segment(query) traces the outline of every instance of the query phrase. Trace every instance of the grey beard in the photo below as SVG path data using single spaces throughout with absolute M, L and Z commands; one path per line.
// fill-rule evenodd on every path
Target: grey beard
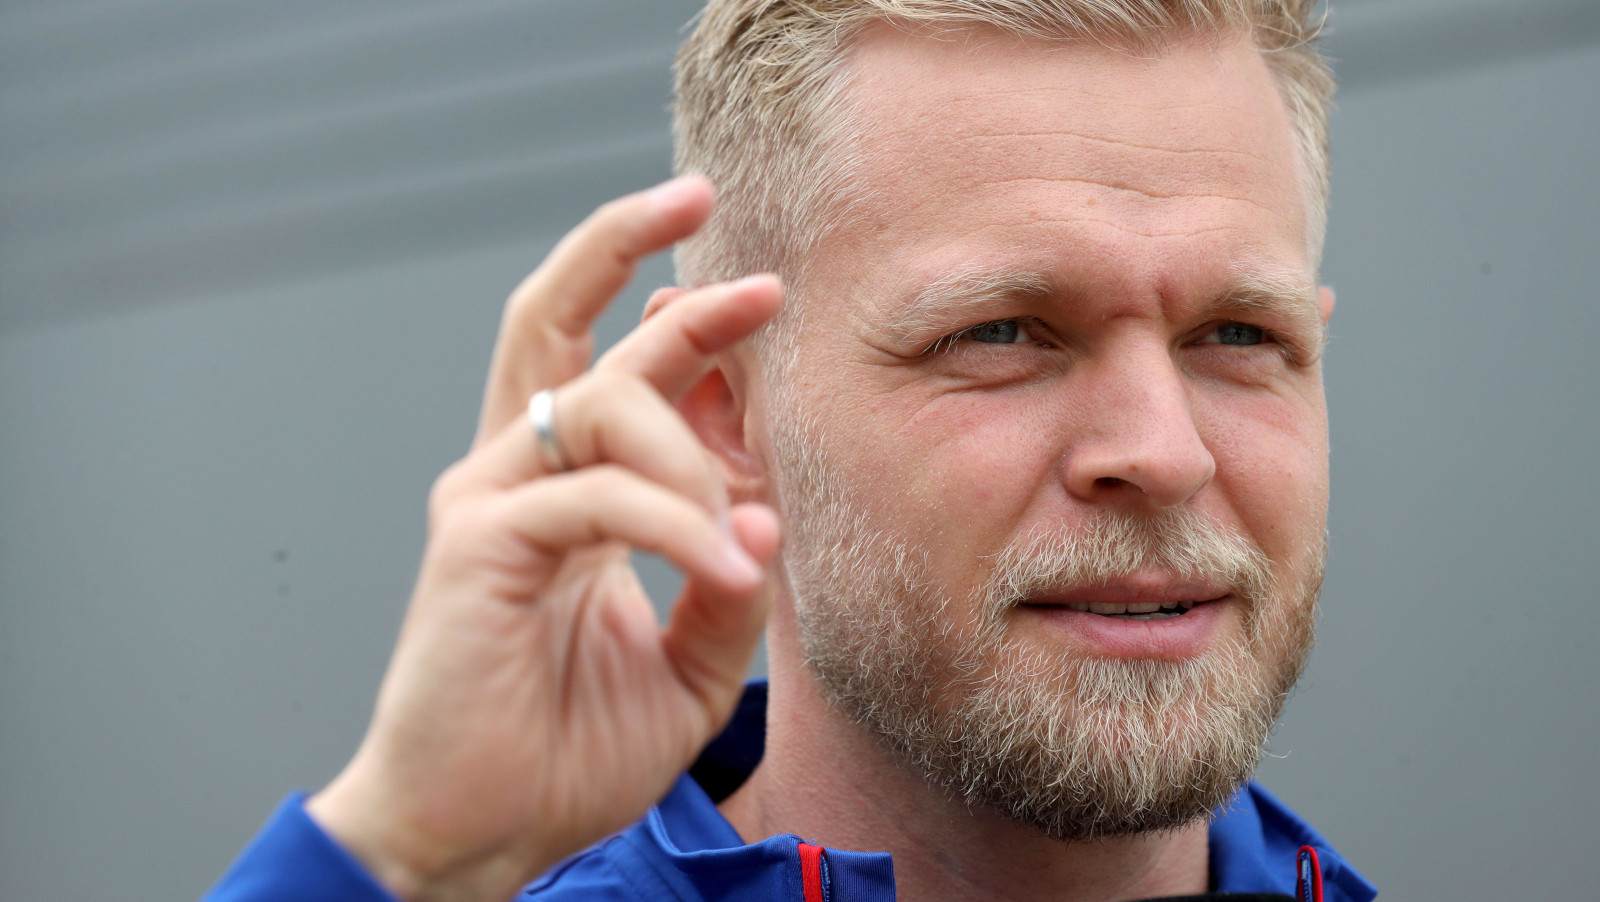
M 997 556 L 979 598 L 951 599 L 934 587 L 925 549 L 916 549 L 876 527 L 832 469 L 791 435 L 778 436 L 789 537 L 783 554 L 806 658 L 827 700 L 893 752 L 912 771 L 972 806 L 987 808 L 1057 839 L 1073 841 L 1173 829 L 1210 815 L 1232 797 L 1256 766 L 1273 724 L 1310 651 L 1323 548 L 1306 549 L 1293 590 L 1274 596 L 1272 564 L 1251 543 L 1187 508 L 1144 517 L 1108 511 L 1076 531 L 1031 537 Z M 1244 635 L 1220 638 L 1199 658 L 1180 662 L 1084 658 L 1007 641 L 1005 620 L 1017 601 L 1045 588 L 1102 583 L 1145 567 L 1226 580 L 1246 609 Z

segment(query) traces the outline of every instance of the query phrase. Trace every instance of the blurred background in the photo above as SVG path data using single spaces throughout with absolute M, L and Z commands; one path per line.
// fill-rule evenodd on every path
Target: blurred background
M 0 9 L 0 901 L 193 898 L 210 885 L 286 790 L 322 786 L 354 750 L 397 627 L 422 545 L 424 496 L 434 475 L 466 449 L 503 297 L 563 231 L 599 202 L 668 175 L 669 62 L 694 0 L 343 0 L 9 0 Z M 1600 834 L 1600 540 L 1600 404 L 1600 5 L 1593 0 L 1334 0 L 1328 43 L 1344 84 L 1334 126 L 1335 190 L 1325 276 L 1341 297 L 1327 367 L 1333 427 L 1333 547 L 1319 651 L 1275 738 L 1262 779 L 1311 820 L 1393 899 L 1570 899 L 1593 895 L 1592 839 Z M 654 261 L 603 324 L 607 342 L 631 327 L 650 288 L 672 281 L 666 261 Z M 670 599 L 672 573 L 651 564 L 651 589 Z

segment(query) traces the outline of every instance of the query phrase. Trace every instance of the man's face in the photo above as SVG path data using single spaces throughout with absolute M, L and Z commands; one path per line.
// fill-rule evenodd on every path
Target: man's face
M 1067 839 L 1172 826 L 1205 813 L 1246 776 L 1306 652 L 1321 566 L 1327 483 L 1326 419 L 1318 361 L 1327 308 L 1319 308 L 1307 251 L 1307 207 L 1291 125 L 1265 64 L 1247 41 L 1190 39 L 1149 60 L 1085 43 L 1041 45 L 983 32 L 916 38 L 883 28 L 858 47 L 852 90 L 865 111 L 868 200 L 821 250 L 802 289 L 805 307 L 782 390 L 772 403 L 773 449 L 791 535 L 785 554 L 805 649 L 831 698 L 923 768 L 967 796 Z

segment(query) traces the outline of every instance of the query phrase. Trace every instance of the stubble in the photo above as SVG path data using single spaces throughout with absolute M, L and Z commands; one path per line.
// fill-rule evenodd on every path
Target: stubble
M 1276 717 L 1309 655 L 1325 550 L 1321 542 L 1277 566 L 1247 538 L 1186 507 L 1148 515 L 1107 508 L 1071 527 L 1029 534 L 980 562 L 990 568 L 980 591 L 952 598 L 933 577 L 932 554 L 957 551 L 916 547 L 857 500 L 856 488 L 822 455 L 816 428 L 781 420 L 774 432 L 788 533 L 783 559 L 808 664 L 829 702 L 878 738 L 910 768 L 962 800 L 1000 813 L 1058 839 L 1075 841 L 1172 829 L 1209 815 L 1227 802 L 1254 770 Z M 1045 591 L 1094 586 L 1148 569 L 1226 583 L 1244 611 L 1244 629 L 1215 639 L 1202 655 L 1181 661 L 1105 658 L 1020 642 L 1007 632 L 1019 601 Z

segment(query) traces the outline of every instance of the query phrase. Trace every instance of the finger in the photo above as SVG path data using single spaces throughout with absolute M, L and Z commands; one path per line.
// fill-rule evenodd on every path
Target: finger
M 672 286 L 657 288 L 648 300 L 641 316 L 641 322 L 646 321 L 674 300 L 688 293 L 686 289 Z
M 768 592 L 729 593 L 718 584 L 696 582 L 692 577 L 674 607 L 664 635 L 664 645 L 685 683 L 714 711 L 722 714 L 724 705 L 731 706 L 744 677 L 764 623 L 769 602 Z M 774 512 L 762 504 L 744 504 L 730 511 L 730 525 L 740 544 L 755 562 L 765 568 L 775 557 L 779 543 L 779 524 Z
M 711 213 L 714 193 L 710 182 L 700 175 L 675 178 L 650 190 L 629 195 L 602 206 L 559 242 L 548 258 L 513 291 L 506 306 L 486 388 L 477 441 L 485 441 L 518 414 L 518 409 L 535 390 L 563 383 L 584 371 L 593 345 L 589 331 L 595 319 L 632 276 L 639 260 L 693 233 Z
M 678 400 L 714 364 L 713 356 L 745 338 L 776 314 L 782 303 L 782 285 L 774 275 L 759 275 L 711 286 L 679 296 L 623 339 L 596 364 L 597 370 L 619 370 L 638 375 L 672 401 Z
M 712 514 L 721 514 L 728 505 L 726 491 L 712 459 L 683 418 L 658 392 L 635 376 L 617 373 L 593 372 L 555 391 L 554 424 L 568 468 L 575 469 L 597 464 L 617 464 L 695 501 Z M 445 490 L 455 497 L 510 489 L 522 483 L 550 474 L 544 467 L 533 425 L 524 418 L 510 423 L 502 433 L 470 455 L 449 474 L 454 484 Z M 447 506 L 453 498 L 438 499 Z
M 561 240 L 544 263 L 513 293 L 513 302 L 524 300 L 550 324 L 572 335 L 586 332 L 614 295 L 632 278 L 638 261 L 693 233 L 709 217 L 713 204 L 713 187 L 702 175 L 687 175 L 605 204 Z
M 524 484 L 490 501 L 487 514 L 508 526 L 525 541 L 554 556 L 583 547 L 618 541 L 662 556 L 677 566 L 692 580 L 733 598 L 755 593 L 765 580 L 765 571 L 733 537 L 723 530 L 706 510 L 685 497 L 618 465 L 598 466 Z

